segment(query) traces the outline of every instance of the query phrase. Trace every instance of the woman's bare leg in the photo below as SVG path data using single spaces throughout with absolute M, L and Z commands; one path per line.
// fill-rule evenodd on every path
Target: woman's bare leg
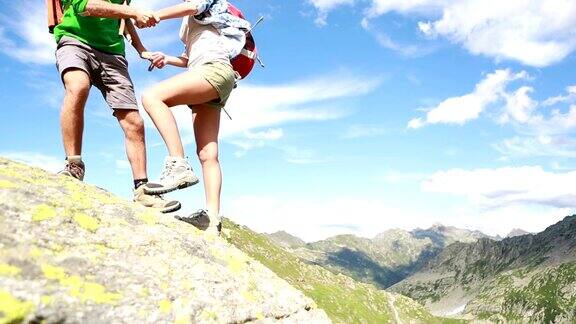
M 214 99 L 218 98 L 218 93 L 207 80 L 193 73 L 185 72 L 161 82 L 144 93 L 142 97 L 142 102 L 145 109 L 151 118 L 161 135 L 167 147 L 170 156 L 184 158 L 184 151 L 177 124 L 172 113 L 169 108 L 179 105 L 194 105 L 208 102 Z
M 220 165 L 218 157 L 218 136 L 220 124 L 220 109 L 211 107 L 204 105 L 194 107 L 193 122 L 196 143 L 197 147 L 196 151 L 202 167 L 205 191 L 206 207 L 212 215 L 219 215 L 220 211 L 220 200 L 222 181 L 222 177 Z

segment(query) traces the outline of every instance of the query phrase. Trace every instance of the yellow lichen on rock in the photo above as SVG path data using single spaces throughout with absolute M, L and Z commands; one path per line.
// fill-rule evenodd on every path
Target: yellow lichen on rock
M 37 258 L 43 255 L 44 253 L 45 252 L 41 249 L 37 247 L 32 247 L 29 251 L 29 253 L 30 257 L 35 258 Z
M 40 300 L 43 305 L 49 305 L 53 303 L 54 298 L 51 296 L 41 296 Z
M 94 232 L 98 229 L 100 225 L 99 221 L 95 218 L 85 214 L 80 213 L 73 216 L 73 218 L 79 226 L 89 231 Z
M 216 321 L 218 318 L 218 314 L 216 311 L 204 309 L 199 316 L 200 320 L 205 321 Z
M 260 311 L 256 314 L 256 319 L 259 320 L 264 320 L 265 318 L 264 314 Z
M 164 313 L 170 313 L 172 309 L 172 303 L 171 301 L 166 299 L 159 302 L 159 310 Z
M 57 216 L 57 214 L 56 210 L 52 207 L 45 204 L 41 204 L 43 205 L 38 205 L 33 212 L 32 217 L 32 221 L 34 221 L 38 222 L 51 219 Z
M 181 315 L 181 316 L 176 317 L 174 321 L 174 324 L 185 324 L 190 323 L 189 317 L 185 315 Z
M 0 180 L 0 189 L 7 189 L 16 188 L 16 185 L 13 183 L 9 181 L 5 180 Z
M 20 275 L 21 269 L 19 268 L 8 264 L 2 263 L 0 263 L 0 276 L 6 276 L 4 277 L 11 276 L 17 276 L 19 273 Z
M 238 253 L 228 253 L 226 256 L 226 260 L 228 268 L 229 268 L 232 273 L 237 274 L 241 272 L 245 269 L 247 265 L 247 261 L 246 257 L 242 254 Z
M 251 303 L 253 303 L 257 301 L 256 297 L 250 292 L 245 290 L 241 292 L 241 294 L 245 300 Z
M 138 214 L 137 218 L 142 221 L 148 225 L 154 225 L 158 222 L 158 218 L 156 214 L 151 212 L 146 212 Z
M 0 323 L 18 323 L 23 321 L 26 317 L 26 316 L 32 312 L 34 307 L 31 302 L 22 301 L 14 297 L 10 292 L 0 289 Z
M 93 205 L 91 201 L 85 193 L 80 191 L 78 187 L 78 186 L 73 183 L 67 183 L 66 185 L 66 189 L 67 189 L 70 195 L 70 200 L 74 205 L 75 207 L 83 209 L 89 208 Z
M 43 272 L 46 278 L 49 279 L 58 281 L 61 285 L 68 288 L 71 296 L 78 298 L 83 302 L 90 301 L 101 304 L 114 304 L 123 297 L 121 294 L 107 292 L 105 287 L 97 283 L 85 281 L 83 278 L 73 275 L 68 275 L 63 268 L 53 266 L 45 264 L 41 266 Z

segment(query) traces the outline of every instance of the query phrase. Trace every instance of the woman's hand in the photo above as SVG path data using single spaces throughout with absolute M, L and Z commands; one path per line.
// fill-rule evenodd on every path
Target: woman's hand
M 167 57 L 164 53 L 160 52 L 155 52 L 151 54 L 151 58 L 149 59 L 154 67 L 161 69 L 167 65 Z
M 164 53 L 160 52 L 142 52 L 140 56 L 141 56 L 141 58 L 145 59 L 151 62 L 151 66 L 161 69 L 167 65 L 167 57 Z

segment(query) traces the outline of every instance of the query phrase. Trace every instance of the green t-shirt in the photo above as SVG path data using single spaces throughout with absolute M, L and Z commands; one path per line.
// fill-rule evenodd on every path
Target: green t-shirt
M 64 36 L 68 36 L 73 37 L 86 44 L 100 51 L 114 54 L 125 55 L 125 46 L 123 36 L 119 34 L 120 20 L 107 18 L 89 17 L 82 16 L 88 0 L 61 0 L 64 13 L 61 23 L 54 28 L 54 33 L 57 43 Z M 123 4 L 125 0 L 106 0 L 115 4 Z

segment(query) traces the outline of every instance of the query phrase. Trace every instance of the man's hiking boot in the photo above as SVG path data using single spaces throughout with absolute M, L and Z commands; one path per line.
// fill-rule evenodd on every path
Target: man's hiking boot
M 155 183 L 148 183 L 144 185 L 144 192 L 148 194 L 164 194 L 178 189 L 182 189 L 197 184 L 199 181 L 188 162 L 185 158 L 170 157 L 166 157 L 159 181 Z
M 218 235 L 220 235 L 222 229 L 222 225 L 221 216 L 209 215 L 209 212 L 205 210 L 200 210 L 186 217 L 175 216 L 176 219 L 183 221 L 192 225 L 199 229 L 208 233 L 212 233 Z
M 144 192 L 144 185 L 142 185 L 134 190 L 134 201 L 146 207 L 153 208 L 163 213 L 167 213 L 179 210 L 181 206 L 180 202 L 176 201 L 169 201 L 165 200 L 162 196 L 158 195 L 149 195 Z
M 66 163 L 64 170 L 63 170 L 57 173 L 59 174 L 69 176 L 77 179 L 81 181 L 83 181 L 85 173 L 85 165 L 82 160 L 78 159 L 68 159 L 67 158 Z

